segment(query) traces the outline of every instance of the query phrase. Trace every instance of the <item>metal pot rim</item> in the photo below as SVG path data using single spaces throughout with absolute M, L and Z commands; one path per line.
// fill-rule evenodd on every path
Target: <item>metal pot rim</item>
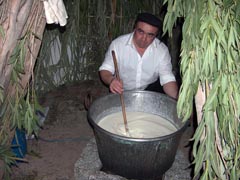
M 150 138 L 136 138 L 124 136 L 112 133 L 106 130 L 101 127 L 92 119 L 90 115 L 91 111 L 91 106 L 100 101 L 102 101 L 110 96 L 117 96 L 117 94 L 112 94 L 113 93 L 100 97 L 93 102 L 89 109 L 88 114 L 88 119 L 94 130 L 95 130 L 95 128 L 103 133 L 115 138 L 127 141 L 142 142 L 152 142 L 162 140 L 169 139 L 169 137 L 178 136 L 176 135 L 181 135 L 182 131 L 184 131 L 188 125 L 189 124 L 189 120 L 185 121 L 187 122 L 182 122 L 185 124 L 180 128 L 175 131 L 175 132 L 168 135 L 158 137 Z M 137 90 L 133 90 L 131 91 L 124 91 L 124 93 L 145 93 L 156 94 L 160 94 L 157 92 L 149 91 Z M 165 96 L 166 97 L 171 101 L 174 101 L 172 102 L 176 103 L 176 100 L 164 94 L 161 94 L 161 96 Z

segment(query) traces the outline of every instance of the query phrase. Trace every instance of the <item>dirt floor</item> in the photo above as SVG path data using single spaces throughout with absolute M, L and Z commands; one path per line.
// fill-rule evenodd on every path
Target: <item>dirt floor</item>
M 29 163 L 18 163 L 17 167 L 13 167 L 12 180 L 74 180 L 74 165 L 79 158 L 82 151 L 90 139 L 94 137 L 92 129 L 87 120 L 87 112 L 84 105 L 84 100 L 89 93 L 93 98 L 93 100 L 108 93 L 108 89 L 98 82 L 87 81 L 85 82 L 65 87 L 66 86 L 61 87 L 54 91 L 47 93 L 40 101 L 43 107 L 48 107 L 49 110 L 43 125 L 38 134 L 38 139 L 28 139 L 27 141 L 28 151 L 25 157 Z M 184 134 L 180 146 L 188 158 L 189 151 L 188 140 L 192 133 L 192 127 L 190 126 Z

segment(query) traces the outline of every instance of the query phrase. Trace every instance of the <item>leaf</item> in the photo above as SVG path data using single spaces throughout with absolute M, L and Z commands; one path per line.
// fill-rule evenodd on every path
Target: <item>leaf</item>
M 211 167 L 212 167 L 214 172 L 215 172 L 218 177 L 221 177 L 220 172 L 218 166 L 219 168 L 218 161 L 218 155 L 216 155 L 214 151 L 212 151 L 210 156 L 211 158 L 210 157 Z
M 221 27 L 216 20 L 217 19 L 211 18 L 210 22 L 212 26 L 218 37 L 219 39 L 221 36 L 223 31 Z
M 198 128 L 197 128 L 195 133 L 194 134 L 193 138 L 195 142 L 193 145 L 193 155 L 196 156 L 197 152 L 196 154 L 198 145 L 199 141 L 200 143 L 201 138 L 202 138 L 204 137 L 205 123 L 203 119 L 198 126 Z
M 205 139 L 204 139 L 199 146 L 197 156 L 195 157 L 194 164 L 195 162 L 194 173 L 195 175 L 199 173 L 202 168 L 204 162 L 205 156 L 205 146 L 204 148 Z
M 4 39 L 5 37 L 5 32 L 2 26 L 0 24 L 0 35 L 3 37 L 0 39 Z
M 230 27 L 228 39 L 228 47 L 227 45 L 229 51 L 230 47 L 234 44 L 234 37 L 233 30 L 233 26 L 231 25 Z
M 220 45 L 218 43 L 217 48 L 217 69 L 219 72 L 222 66 L 223 59 L 222 52 Z
M 235 144 L 235 134 L 234 136 L 235 133 L 233 131 L 232 125 L 229 120 L 227 127 L 228 127 L 228 129 L 230 140 L 232 143 L 233 144 Z
M 221 86 L 219 87 L 221 90 L 222 94 L 226 94 L 225 93 L 227 90 L 229 83 L 229 82 L 226 75 L 224 74 L 222 74 L 221 79 Z

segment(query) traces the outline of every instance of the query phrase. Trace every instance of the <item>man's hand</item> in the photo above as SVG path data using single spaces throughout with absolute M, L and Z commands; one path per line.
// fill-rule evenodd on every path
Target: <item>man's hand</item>
M 122 94 L 123 90 L 123 86 L 122 81 L 120 81 L 115 78 L 113 78 L 109 86 L 109 88 L 111 92 L 117 94 L 115 93 Z
M 122 94 L 123 90 L 123 84 L 121 80 L 120 81 L 115 78 L 112 74 L 112 73 L 106 70 L 102 70 L 101 72 L 100 70 L 100 76 L 103 82 L 107 85 L 108 85 L 111 92 L 117 94 L 115 93 Z

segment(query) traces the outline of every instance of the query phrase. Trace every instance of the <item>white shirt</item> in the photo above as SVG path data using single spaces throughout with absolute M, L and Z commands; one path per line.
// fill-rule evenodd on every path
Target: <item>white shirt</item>
M 171 59 L 168 49 L 165 44 L 160 41 L 159 39 L 155 38 L 154 40 L 148 47 L 145 51 L 142 57 L 140 55 L 137 51 L 134 45 L 132 40 L 133 36 L 133 32 L 129 34 L 123 35 L 113 40 L 109 47 L 107 52 L 106 52 L 104 61 L 102 65 L 100 66 L 99 71 L 103 70 L 107 70 L 114 74 L 115 72 L 113 59 L 112 54 L 112 50 L 116 51 L 115 52 L 119 71 L 119 75 L 123 82 L 123 86 L 124 90 L 143 90 L 150 84 L 156 81 L 159 76 L 160 80 L 160 84 L 163 85 L 171 81 L 176 81 L 174 76 L 172 72 L 172 68 Z

